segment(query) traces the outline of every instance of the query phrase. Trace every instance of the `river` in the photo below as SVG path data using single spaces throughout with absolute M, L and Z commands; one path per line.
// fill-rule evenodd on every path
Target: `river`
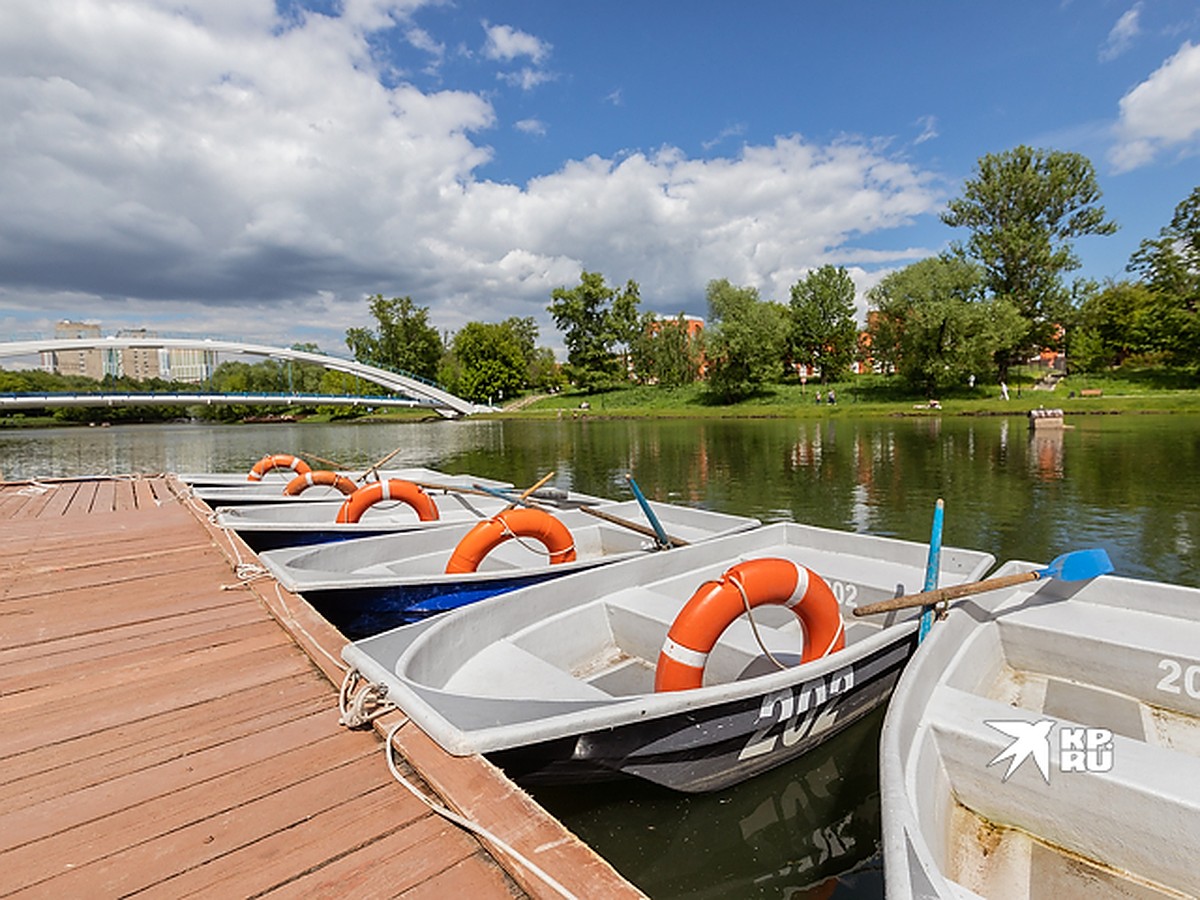
M 654 499 L 754 516 L 926 541 L 935 499 L 946 500 L 944 543 L 986 550 L 1001 560 L 1047 561 L 1066 550 L 1097 546 L 1107 549 L 1119 574 L 1200 586 L 1200 502 L 1200 416 L 1190 415 L 1071 416 L 1067 429 L 1032 431 L 1024 417 L 843 419 L 675 420 L 442 421 L 400 424 L 240 425 L 183 424 L 0 431 L 0 473 L 9 480 L 104 473 L 244 471 L 268 451 L 317 455 L 349 469 L 364 468 L 396 450 L 389 466 L 417 465 L 530 484 L 552 470 L 556 486 L 607 496 L 628 497 L 627 472 Z M 632 784 L 598 790 L 541 791 L 538 798 L 654 898 L 683 897 L 882 897 L 876 748 L 879 714 L 845 732 L 816 755 L 730 790 L 700 797 L 680 796 Z

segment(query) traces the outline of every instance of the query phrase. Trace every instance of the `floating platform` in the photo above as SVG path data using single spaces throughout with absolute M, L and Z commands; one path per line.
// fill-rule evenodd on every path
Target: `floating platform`
M 638 897 L 642 894 L 483 758 L 450 758 L 411 723 L 397 732 L 398 769 L 422 791 L 516 849 L 516 856 L 444 818 L 397 783 L 388 771 L 380 732 L 404 720 L 397 712 L 376 721 L 376 730 L 347 730 L 338 723 L 339 650 L 346 641 L 304 602 L 261 574 L 247 546 L 211 523 L 209 512 L 170 476 L 0 483 L 0 755 L 0 887 L 6 896 L 337 896 Z

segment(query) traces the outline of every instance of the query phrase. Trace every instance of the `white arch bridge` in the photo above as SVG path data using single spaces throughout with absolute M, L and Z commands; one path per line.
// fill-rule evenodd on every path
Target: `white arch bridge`
M 342 398 L 343 402 L 355 401 L 371 405 L 418 405 L 428 407 L 449 418 L 481 412 L 493 411 L 493 407 L 474 404 L 421 379 L 353 361 L 320 353 L 216 339 L 161 338 L 144 336 L 128 337 L 105 336 L 92 338 L 59 338 L 5 342 L 0 342 L 0 358 L 16 358 L 51 353 L 94 350 L 144 350 L 173 349 L 255 356 L 313 364 L 354 376 L 407 398 L 383 403 L 384 398 L 373 396 Z M 108 395 L 72 395 L 84 399 L 73 401 L 72 406 L 94 397 L 99 405 L 119 405 L 135 395 L 113 393 Z M 244 395 L 200 394 L 196 396 L 245 404 Z M 37 405 L 56 405 L 43 399 Z M 320 402 L 334 402 L 332 397 Z M 160 393 L 158 402 L 164 402 Z

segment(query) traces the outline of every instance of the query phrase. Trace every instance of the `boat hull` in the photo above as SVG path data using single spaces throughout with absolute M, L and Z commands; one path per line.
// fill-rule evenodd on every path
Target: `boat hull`
M 531 785 L 567 784 L 632 776 L 683 792 L 706 792 L 725 789 L 804 755 L 885 704 L 916 645 L 915 627 L 896 634 L 893 641 L 859 658 L 846 659 L 831 674 L 728 702 L 490 754 L 490 759 L 519 781 Z

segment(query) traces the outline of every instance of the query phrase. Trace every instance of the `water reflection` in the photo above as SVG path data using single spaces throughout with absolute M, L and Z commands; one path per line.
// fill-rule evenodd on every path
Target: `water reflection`
M 798 899 L 837 896 L 882 897 L 879 846 L 878 738 L 883 713 L 880 709 L 795 763 L 771 771 L 735 788 L 706 795 L 682 795 L 635 781 L 583 788 L 542 788 L 533 795 L 556 814 L 641 889 L 654 898 L 788 897 Z
M 1122 574 L 1200 585 L 1195 537 L 1200 531 L 1200 416 L 1069 416 L 1071 428 L 1055 433 L 1030 432 L 1024 417 L 851 420 L 647 421 L 581 419 L 544 422 L 454 421 L 383 425 L 143 426 L 0 431 L 0 470 L 7 478 L 125 472 L 245 470 L 266 452 L 304 452 L 363 468 L 396 449 L 395 465 L 425 465 L 530 484 L 553 468 L 557 485 L 604 495 L 628 497 L 625 472 L 634 472 L 642 488 L 654 498 L 758 517 L 766 521 L 790 520 L 925 541 L 934 500 L 946 499 L 946 542 L 988 550 L 999 558 L 1047 561 L 1066 549 L 1104 546 Z

